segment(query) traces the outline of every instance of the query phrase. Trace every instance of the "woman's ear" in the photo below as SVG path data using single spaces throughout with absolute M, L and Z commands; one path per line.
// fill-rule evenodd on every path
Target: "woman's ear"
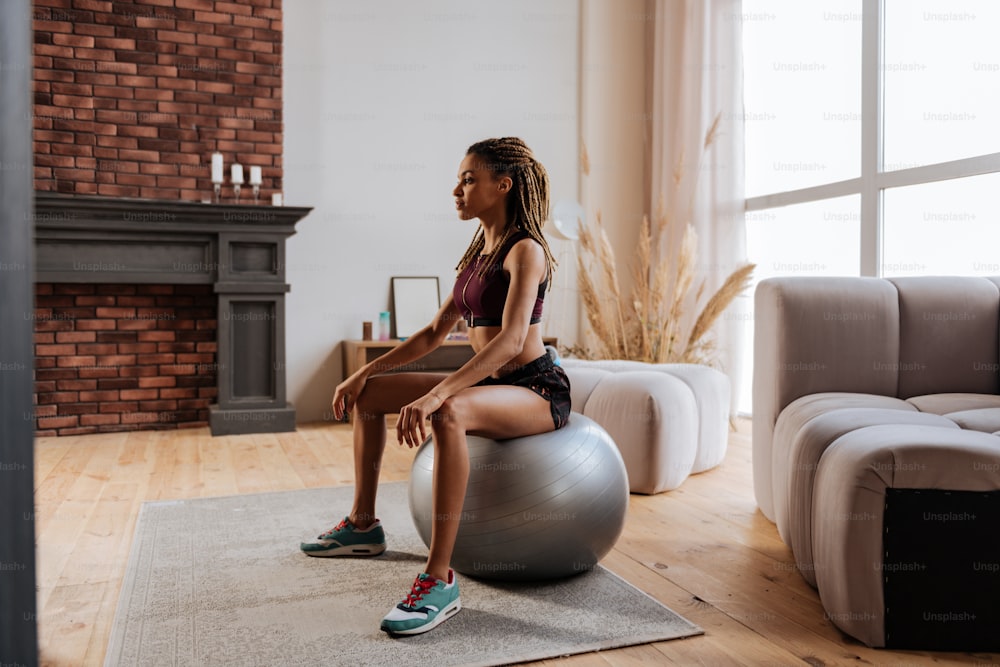
M 503 193 L 507 192 L 511 189 L 512 185 L 512 178 L 505 176 L 498 179 L 498 190 Z

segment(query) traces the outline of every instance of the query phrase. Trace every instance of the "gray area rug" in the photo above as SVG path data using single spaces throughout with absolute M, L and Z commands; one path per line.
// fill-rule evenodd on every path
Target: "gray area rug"
M 141 509 L 104 665 L 351 665 L 493 665 L 508 664 L 702 634 L 702 630 L 602 567 L 555 582 L 515 584 L 479 581 L 459 574 L 463 611 L 428 634 L 394 639 L 379 630 L 380 618 L 407 593 L 428 552 L 411 524 L 405 482 L 381 485 L 378 511 L 387 533 L 388 551 L 373 559 L 320 559 L 301 555 L 297 546 L 336 523 L 350 508 L 353 491 L 350 486 L 191 500 L 144 503 Z

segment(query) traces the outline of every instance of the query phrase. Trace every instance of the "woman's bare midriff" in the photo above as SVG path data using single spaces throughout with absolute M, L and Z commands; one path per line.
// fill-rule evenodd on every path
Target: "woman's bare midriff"
M 492 374 L 496 378 L 531 362 L 545 354 L 545 348 L 542 338 L 540 324 L 529 325 L 528 333 L 521 354 L 516 357 Z M 487 344 L 501 332 L 502 328 L 498 326 L 483 326 L 479 327 L 469 327 L 468 332 L 469 342 L 476 354 Z

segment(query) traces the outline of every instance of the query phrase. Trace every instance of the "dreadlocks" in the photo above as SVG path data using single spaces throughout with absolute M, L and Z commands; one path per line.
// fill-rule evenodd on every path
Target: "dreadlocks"
M 494 177 L 507 176 L 512 180 L 512 187 L 507 197 L 507 224 L 493 250 L 479 270 L 480 277 L 492 265 L 504 244 L 515 231 L 522 230 L 541 245 L 545 253 L 547 267 L 546 276 L 550 281 L 557 263 L 542 233 L 542 227 L 549 214 L 549 181 L 545 169 L 534 157 L 531 151 L 521 139 L 513 137 L 487 139 L 476 143 L 468 148 L 467 155 L 475 155 L 482 160 L 487 170 L 493 173 Z M 481 225 L 456 268 L 461 271 L 469 265 L 485 247 L 485 238 Z

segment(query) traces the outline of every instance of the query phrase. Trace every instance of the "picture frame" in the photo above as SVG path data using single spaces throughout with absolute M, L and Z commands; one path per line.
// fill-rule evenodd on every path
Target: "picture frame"
M 438 276 L 399 276 L 391 278 L 392 304 L 396 338 L 407 338 L 431 322 L 441 305 Z

